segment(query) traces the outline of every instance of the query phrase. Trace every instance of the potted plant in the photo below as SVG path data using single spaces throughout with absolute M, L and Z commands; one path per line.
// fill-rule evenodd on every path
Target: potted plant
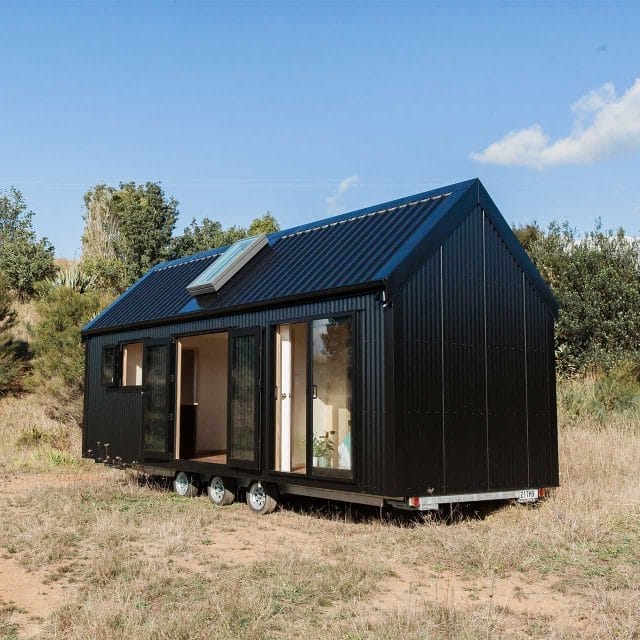
M 313 440 L 313 466 L 326 468 L 330 466 L 331 456 L 334 450 L 334 445 L 332 437 L 335 433 L 335 431 L 326 430 L 323 435 L 319 436 L 314 435 Z

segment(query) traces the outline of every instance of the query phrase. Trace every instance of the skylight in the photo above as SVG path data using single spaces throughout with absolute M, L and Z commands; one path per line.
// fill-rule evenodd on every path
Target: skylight
M 227 282 L 261 250 L 268 242 L 267 236 L 263 234 L 236 241 L 219 257 L 187 286 L 188 293 L 195 296 L 216 292 Z

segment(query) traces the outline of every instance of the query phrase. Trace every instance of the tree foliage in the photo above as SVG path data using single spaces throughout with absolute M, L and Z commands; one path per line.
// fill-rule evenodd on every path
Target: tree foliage
M 183 234 L 174 238 L 171 253 L 173 258 L 183 257 L 214 248 L 230 245 L 240 239 L 251 236 L 277 231 L 281 228 L 274 216 L 267 212 L 264 216 L 254 219 L 247 229 L 235 225 L 225 229 L 219 221 L 214 221 L 205 216 L 200 224 L 194 219 L 184 230 Z
M 13 187 L 7 191 L 0 193 L 0 270 L 5 273 L 10 287 L 22 297 L 32 294 L 36 282 L 55 274 L 54 257 L 54 248 L 46 238 L 37 239 L 33 226 L 33 212 L 29 210 L 21 192 Z
M 552 223 L 546 231 L 535 224 L 515 229 L 516 233 L 547 282 L 551 285 L 561 307 L 556 328 L 556 350 L 559 368 L 562 372 L 569 373 L 591 368 L 608 368 L 625 358 L 640 356 L 640 245 L 637 239 L 628 237 L 622 229 L 615 232 L 603 230 L 598 221 L 594 230 L 581 237 L 567 224 Z
M 18 385 L 18 380 L 22 371 L 22 364 L 19 357 L 16 343 L 12 335 L 11 330 L 15 324 L 16 316 L 15 312 L 12 308 L 12 301 L 7 277 L 0 272 L 0 395 L 16 390 Z
M 38 304 L 39 320 L 35 327 L 33 343 L 34 356 L 33 365 L 33 381 L 36 386 L 47 391 L 53 399 L 57 401 L 56 414 L 65 414 L 79 420 L 80 412 L 79 399 L 83 390 L 84 354 L 80 333 L 82 326 L 96 314 L 102 305 L 102 301 L 96 292 L 80 293 L 68 287 L 46 287 Z
M 82 240 L 83 258 L 83 270 L 96 280 L 96 285 L 117 293 L 126 288 L 153 266 L 169 257 L 172 235 L 178 215 L 178 204 L 176 200 L 166 196 L 159 183 L 149 182 L 141 185 L 129 182 L 120 184 L 117 189 L 101 183 L 85 194 L 85 226 Z

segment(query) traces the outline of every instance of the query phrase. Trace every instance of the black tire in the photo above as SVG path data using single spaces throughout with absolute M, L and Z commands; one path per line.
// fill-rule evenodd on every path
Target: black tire
M 199 489 L 197 480 L 194 476 L 183 471 L 178 471 L 174 477 L 173 486 L 175 493 L 182 497 L 196 497 L 199 493 Z
M 236 500 L 236 484 L 233 479 L 223 478 L 216 476 L 211 478 L 210 482 L 207 486 L 207 494 L 212 503 L 218 506 L 225 506 L 230 505 Z
M 252 483 L 246 493 L 246 501 L 251 511 L 259 515 L 265 515 L 273 512 L 278 506 L 276 489 L 259 481 Z

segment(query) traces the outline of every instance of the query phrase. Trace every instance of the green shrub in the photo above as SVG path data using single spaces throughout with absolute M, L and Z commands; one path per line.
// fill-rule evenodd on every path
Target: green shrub
M 9 290 L 7 277 L 0 272 L 0 395 L 18 390 L 21 376 L 23 371 L 23 363 L 20 357 L 17 344 L 11 332 L 16 320 L 16 314 L 11 306 L 12 300 Z
M 608 371 L 618 362 L 629 358 L 636 359 L 640 351 L 640 241 L 625 235 L 622 229 L 615 232 L 603 230 L 598 221 L 594 230 L 581 237 L 567 224 L 552 223 L 546 231 L 535 224 L 513 229 L 545 279 L 551 286 L 560 303 L 560 312 L 556 327 L 556 353 L 559 372 L 570 375 L 595 369 Z
M 35 327 L 33 344 L 34 354 L 32 383 L 45 390 L 54 401 L 53 412 L 57 417 L 69 417 L 78 420 L 80 416 L 80 400 L 83 388 L 84 362 L 84 350 L 81 340 L 80 331 L 83 325 L 98 312 L 102 302 L 96 292 L 80 293 L 67 287 L 58 287 L 46 291 L 38 305 L 39 321 Z
M 66 287 L 80 293 L 84 293 L 94 288 L 96 284 L 96 278 L 81 267 L 81 265 L 76 264 L 64 269 L 60 269 L 53 278 L 48 278 L 44 285 L 50 289 L 61 287 Z

